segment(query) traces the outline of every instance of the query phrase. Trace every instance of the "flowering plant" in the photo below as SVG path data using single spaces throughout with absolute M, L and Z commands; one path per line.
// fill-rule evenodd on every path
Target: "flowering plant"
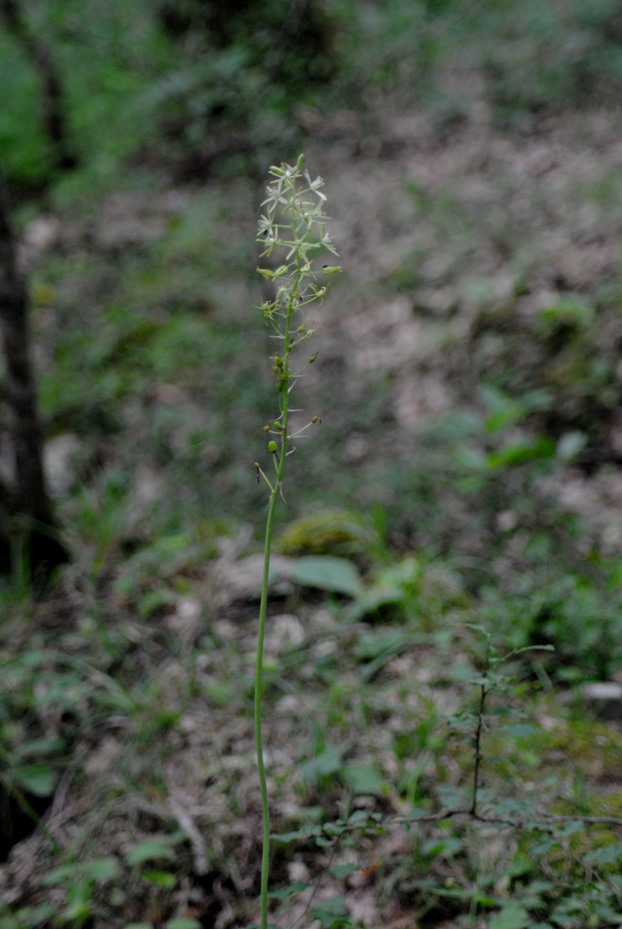
M 270 819 L 262 735 L 263 655 L 273 528 L 277 502 L 281 496 L 287 456 L 293 451 L 292 441 L 320 420 L 315 415 L 303 426 L 292 432 L 290 428 L 290 394 L 296 382 L 316 358 L 316 352 L 298 362 L 298 349 L 314 333 L 314 326 L 307 321 L 304 310 L 311 304 L 323 300 L 328 286 L 318 282 L 342 270 L 336 265 L 314 266 L 314 258 L 323 251 L 338 255 L 326 228 L 328 218 L 324 212 L 325 195 L 319 189 L 324 185 L 321 178 L 312 179 L 304 167 L 304 156 L 300 155 L 295 165 L 282 164 L 268 169 L 272 179 L 267 188 L 267 196 L 261 206 L 266 208 L 259 221 L 258 240 L 262 244 L 261 259 L 277 255 L 280 262 L 274 268 L 262 267 L 257 270 L 274 287 L 275 295 L 260 306 L 263 316 L 278 344 L 278 350 L 272 358 L 278 401 L 278 414 L 272 423 L 264 426 L 264 432 L 270 435 L 268 449 L 273 461 L 274 475 L 270 478 L 259 464 L 255 464 L 258 477 L 266 482 L 270 492 L 266 521 L 255 677 L 255 735 L 263 821 L 261 885 L 261 929 L 268 929 L 267 908 L 270 842 Z

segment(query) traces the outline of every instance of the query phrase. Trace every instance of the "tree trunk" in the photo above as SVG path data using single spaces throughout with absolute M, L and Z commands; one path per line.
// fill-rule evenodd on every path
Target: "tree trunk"
M 77 166 L 78 158 L 71 144 L 65 117 L 66 110 L 63 84 L 50 46 L 35 34 L 19 8 L 17 0 L 0 0 L 0 17 L 9 33 L 22 47 L 38 73 L 42 87 L 44 130 L 53 153 L 54 167 L 60 169 L 70 169 Z
M 10 427 L 10 439 L 14 470 L 14 485 L 10 492 L 4 489 L 9 526 L 0 526 L 0 533 L 5 534 L 11 552 L 22 549 L 28 555 L 33 576 L 47 577 L 52 569 L 67 560 L 66 552 L 59 539 L 45 482 L 42 460 L 42 441 L 37 412 L 35 388 L 31 362 L 28 318 L 29 300 L 25 282 L 17 267 L 15 244 L 10 218 L 7 190 L 0 177 L 0 324 L 4 362 L 4 390 Z M 0 521 L 3 500 L 0 487 Z

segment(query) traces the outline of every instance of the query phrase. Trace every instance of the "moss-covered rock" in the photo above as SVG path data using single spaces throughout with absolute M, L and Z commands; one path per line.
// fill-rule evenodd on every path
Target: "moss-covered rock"
M 333 510 L 322 510 L 291 522 L 282 532 L 277 541 L 277 548 L 280 553 L 293 556 L 309 554 L 320 555 L 336 555 L 358 557 L 369 556 L 374 543 L 373 534 L 359 521 L 347 511 Z

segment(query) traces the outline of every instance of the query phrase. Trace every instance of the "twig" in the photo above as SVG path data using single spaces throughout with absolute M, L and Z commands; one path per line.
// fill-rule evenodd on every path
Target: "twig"
M 206 848 L 204 840 L 197 826 L 190 814 L 179 802 L 175 797 L 169 795 L 168 804 L 171 812 L 179 825 L 189 838 L 192 846 L 195 872 L 198 875 L 206 874 L 208 870 L 208 865 Z
M 589 825 L 594 824 L 600 824 L 618 826 L 622 827 L 622 818 L 613 816 L 566 815 L 546 814 L 536 814 L 532 817 L 526 817 L 519 819 L 474 813 L 471 807 L 446 809 L 427 814 L 423 813 L 406 816 L 398 816 L 385 820 L 373 820 L 366 823 L 345 823 L 339 824 L 344 832 L 351 832 L 370 827 L 378 829 L 389 828 L 400 825 L 413 825 L 421 822 L 426 823 L 438 822 L 460 816 L 464 816 L 479 822 L 510 826 L 514 828 L 538 828 L 564 822 L 581 822 Z
M 480 697 L 477 718 L 477 723 L 474 742 L 474 761 L 472 795 L 472 803 L 469 811 L 474 817 L 477 816 L 477 808 L 479 781 L 482 758 L 481 744 L 486 700 L 488 691 L 486 671 L 483 671 L 483 678 L 480 688 Z

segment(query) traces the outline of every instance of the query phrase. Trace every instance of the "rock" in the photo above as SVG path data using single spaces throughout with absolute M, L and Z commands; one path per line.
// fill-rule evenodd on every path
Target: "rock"
M 622 684 L 611 681 L 612 682 L 600 682 L 584 684 L 581 688 L 581 695 L 587 708 L 601 718 L 614 721 L 622 721 Z

